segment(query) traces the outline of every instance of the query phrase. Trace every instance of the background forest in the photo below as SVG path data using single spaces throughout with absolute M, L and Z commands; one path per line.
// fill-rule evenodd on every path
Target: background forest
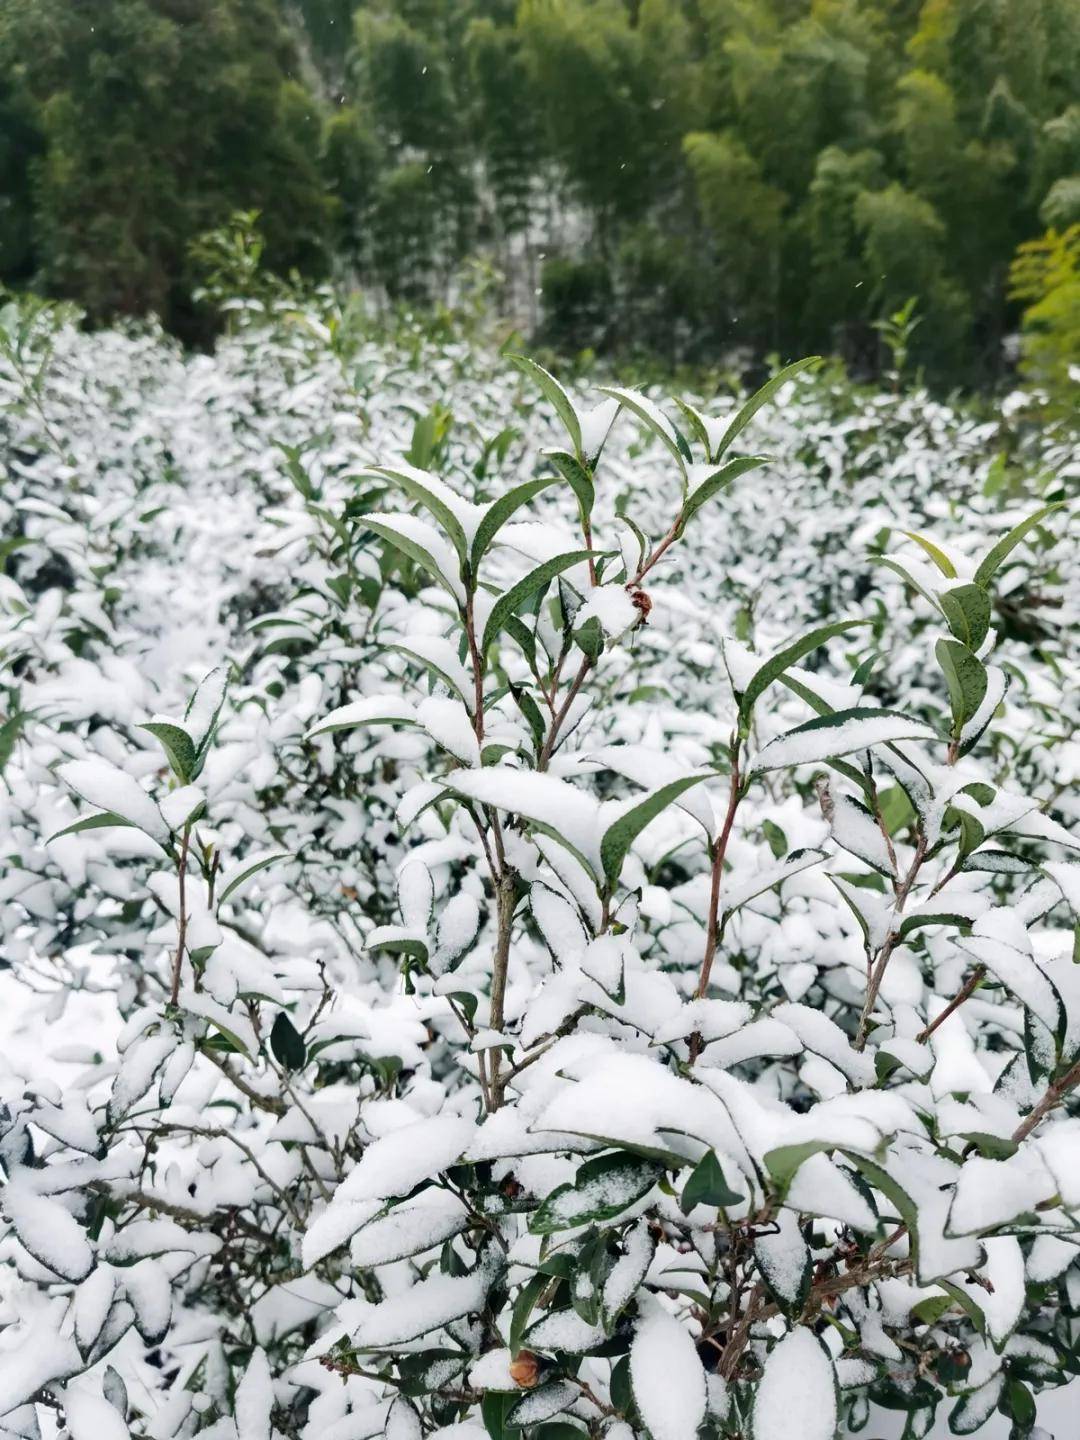
M 396 303 L 444 304 L 479 286 L 520 329 L 566 353 L 588 348 L 678 362 L 829 350 L 866 375 L 887 364 L 881 325 L 914 297 L 917 309 L 891 327 L 933 384 L 988 384 L 1003 372 L 1025 303 L 1036 313 L 1028 363 L 1043 381 L 1066 372 L 1080 325 L 1080 9 L 1073 0 L 375 0 L 40 0 L 0 3 L 0 282 L 75 300 L 94 321 L 153 312 L 188 342 L 209 339 L 215 319 L 192 295 L 207 274 L 205 236 L 239 210 L 257 210 L 269 269 L 317 280 L 332 275 Z M 1058 338 L 1037 353 L 1047 314 Z

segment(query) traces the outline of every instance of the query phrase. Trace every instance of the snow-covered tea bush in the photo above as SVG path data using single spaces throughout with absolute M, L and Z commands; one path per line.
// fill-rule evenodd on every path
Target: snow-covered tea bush
M 908 1436 L 926 1435 L 939 1411 L 963 1434 L 1000 1409 L 1022 1435 L 1035 1424 L 1035 1393 L 1073 1376 L 1080 1300 L 1080 1019 L 1076 608 L 1080 591 L 1064 496 L 1077 466 L 1066 445 L 906 396 L 866 397 L 797 364 L 745 402 L 668 402 L 609 386 L 585 409 L 542 369 L 417 336 L 410 350 L 347 334 L 325 313 L 238 332 L 215 357 L 184 357 L 152 333 L 82 336 L 61 317 L 7 313 L 1 378 L 7 453 L 0 651 L 6 664 L 0 812 L 7 1055 L 1 1060 L 0 1429 L 28 1440 L 61 1421 L 75 1440 L 121 1437 L 548 1440 L 825 1439 L 865 1424 L 871 1402 L 906 1412 Z

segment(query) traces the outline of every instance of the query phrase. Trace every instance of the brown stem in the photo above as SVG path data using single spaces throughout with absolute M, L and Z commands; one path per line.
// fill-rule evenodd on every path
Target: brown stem
M 496 892 L 497 918 L 497 938 L 493 965 L 490 1010 L 490 1024 L 492 1031 L 501 1032 L 504 1024 L 504 1011 L 513 915 L 516 902 L 516 889 L 513 874 L 503 871 Z M 500 1078 L 501 1052 L 497 1046 L 489 1052 L 490 1109 L 495 1110 L 500 1106 L 505 1082 Z
M 1041 1122 L 1080 1082 L 1080 1061 L 1076 1061 L 1061 1079 L 1051 1084 L 1036 1105 L 1012 1135 L 1012 1140 L 1018 1144 L 1028 1137 Z
M 478 743 L 482 745 L 484 734 L 483 682 L 484 675 L 482 657 L 476 640 L 474 608 L 474 592 L 470 589 L 467 598 L 464 614 L 464 621 L 473 672 L 474 692 L 474 708 L 473 725 Z
M 639 586 L 644 577 L 649 573 L 679 536 L 683 518 L 681 511 L 666 534 L 643 563 L 635 576 L 628 584 L 628 588 L 633 588 Z
M 545 771 L 555 748 L 560 730 L 583 684 L 593 665 L 592 660 L 585 656 L 565 699 L 553 718 L 538 759 L 537 767 L 538 771 Z
M 183 958 L 185 950 L 187 923 L 186 896 L 186 876 L 190 842 L 190 825 L 186 825 L 182 837 L 178 868 L 179 903 L 177 943 L 173 966 L 170 1001 L 173 1006 L 177 1005 L 180 990 Z
M 976 990 L 984 977 L 986 972 L 984 966 L 978 964 L 955 997 L 916 1037 L 917 1043 L 925 1043 L 929 1038 Z
M 899 927 L 890 931 L 873 964 L 868 978 L 867 991 L 853 1047 L 860 1051 L 865 1047 L 870 1019 L 890 958 L 900 939 Z M 920 833 L 910 869 L 898 888 L 893 909 L 894 917 L 900 915 L 924 861 L 928 847 L 925 836 Z
M 595 561 L 592 553 L 593 547 L 590 518 L 582 515 L 582 530 L 585 547 L 589 552 L 588 567 L 591 587 L 595 587 L 597 583 Z
M 734 740 L 732 744 L 728 804 L 722 827 L 713 848 L 711 885 L 705 949 L 696 992 L 697 998 L 703 998 L 707 991 L 719 936 L 719 906 L 723 867 L 736 813 L 740 799 L 741 782 L 738 741 Z
M 287 1108 L 282 1100 L 276 1097 L 262 1095 L 232 1069 L 224 1059 L 211 1050 L 203 1048 L 198 1052 L 215 1065 L 236 1088 L 248 1098 L 255 1107 L 265 1112 L 279 1116 L 283 1115 Z

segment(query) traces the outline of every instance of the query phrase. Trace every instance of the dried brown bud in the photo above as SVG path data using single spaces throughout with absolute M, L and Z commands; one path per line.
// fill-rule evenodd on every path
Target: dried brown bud
M 641 589 L 636 589 L 631 592 L 630 599 L 639 612 L 641 619 L 641 623 L 646 623 L 652 607 L 652 600 L 648 593 Z
M 819 777 L 816 783 L 817 796 L 822 814 L 825 820 L 831 824 L 834 818 L 835 808 L 828 782 L 825 777 Z
M 540 1370 L 540 1363 L 537 1356 L 531 1352 L 523 1350 L 519 1354 L 517 1358 L 511 1361 L 509 1368 L 510 1375 L 516 1384 L 522 1388 L 529 1389 L 535 1387 L 538 1382 Z

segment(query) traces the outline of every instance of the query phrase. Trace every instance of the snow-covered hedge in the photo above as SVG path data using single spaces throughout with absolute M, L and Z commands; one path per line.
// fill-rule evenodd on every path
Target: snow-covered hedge
M 825 1440 L 879 1403 L 908 1412 L 908 1435 L 925 1435 L 943 1404 L 957 1433 L 974 1432 L 996 1407 L 1030 1430 L 1036 1392 L 1075 1373 L 1080 1245 L 1080 972 L 1072 957 L 1080 894 L 1077 565 L 1064 499 L 1079 469 L 1067 445 L 911 396 L 854 395 L 838 377 L 794 365 L 750 400 L 683 403 L 606 385 L 584 401 L 537 366 L 418 336 L 387 346 L 323 312 L 243 329 L 212 357 L 184 357 L 156 333 L 84 335 L 60 315 L 4 313 L 0 790 L 2 928 L 0 1430 L 29 1439 L 60 1417 L 73 1437 L 420 1437 Z

